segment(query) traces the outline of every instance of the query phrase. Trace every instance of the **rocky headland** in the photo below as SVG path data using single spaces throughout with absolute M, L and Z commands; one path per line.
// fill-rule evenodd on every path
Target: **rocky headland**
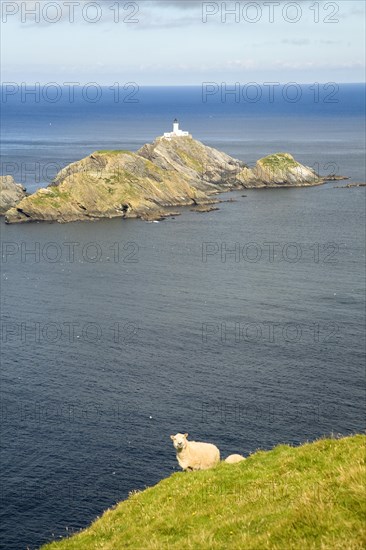
M 309 186 L 322 184 L 327 179 L 321 177 L 310 168 L 299 164 L 290 154 L 282 153 L 268 156 L 258 161 L 254 168 L 250 168 L 243 162 L 206 145 L 190 137 L 158 138 L 151 144 L 147 144 L 135 153 L 127 151 L 98 151 L 79 161 L 71 164 L 59 172 L 51 184 L 24 198 L 7 210 L 5 218 L 7 223 L 42 221 L 70 222 L 80 220 L 94 220 L 102 218 L 129 218 L 158 219 L 169 214 L 169 209 L 179 206 L 199 207 L 213 203 L 212 195 L 233 189 L 248 188 Z

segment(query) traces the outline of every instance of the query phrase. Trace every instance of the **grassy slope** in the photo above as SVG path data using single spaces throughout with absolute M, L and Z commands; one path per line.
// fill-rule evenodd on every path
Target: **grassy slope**
M 276 153 L 278 154 L 273 154 L 265 157 L 259 160 L 258 163 L 263 166 L 268 167 L 274 170 L 284 171 L 290 168 L 295 168 L 299 166 L 299 163 L 294 160 L 292 156 L 287 153 Z
M 364 464 L 366 436 L 357 435 L 341 439 L 325 439 L 296 448 L 282 445 L 268 452 L 260 451 L 252 455 L 244 462 L 235 465 L 221 464 L 213 470 L 189 473 L 179 472 L 142 492 L 131 495 L 129 499 L 109 510 L 89 528 L 70 538 L 44 546 L 42 550 L 90 550 L 94 549 L 113 550 L 128 548 L 139 550 L 202 549 L 311 549 L 351 550 L 365 548 L 365 469 Z

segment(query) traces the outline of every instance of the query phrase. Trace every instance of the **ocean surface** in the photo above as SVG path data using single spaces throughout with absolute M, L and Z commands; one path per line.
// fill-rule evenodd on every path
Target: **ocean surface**
M 131 491 L 151 486 L 178 469 L 169 434 L 188 431 L 191 438 L 217 443 L 223 457 L 238 451 L 245 455 L 283 443 L 298 444 L 329 434 L 345 435 L 364 430 L 364 375 L 365 187 L 340 188 L 348 182 L 333 182 L 314 188 L 237 191 L 223 195 L 218 211 L 201 214 L 182 207 L 180 215 L 158 223 L 117 219 L 90 223 L 1 225 L 2 242 L 1 293 L 2 328 L 1 411 L 1 548 L 8 550 L 34 550 L 43 543 L 71 533 L 83 527 Z M 31 191 L 48 184 L 58 169 L 99 149 L 136 149 L 170 129 L 173 117 L 196 138 L 251 164 L 268 153 L 286 151 L 321 173 L 349 176 L 351 182 L 365 182 L 364 135 L 364 85 L 341 85 L 334 103 L 328 103 L 322 87 L 319 102 L 305 85 L 301 101 L 294 103 L 278 98 L 251 103 L 216 94 L 203 102 L 201 88 L 146 88 L 138 91 L 136 103 L 117 102 L 106 88 L 101 99 L 91 104 L 78 92 L 72 104 L 65 95 L 57 103 L 18 94 L 2 99 L 2 173 L 11 174 Z

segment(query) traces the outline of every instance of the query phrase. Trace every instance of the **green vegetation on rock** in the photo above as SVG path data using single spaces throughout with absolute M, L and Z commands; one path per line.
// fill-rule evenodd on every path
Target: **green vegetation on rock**
M 278 154 L 273 154 L 263 158 L 258 161 L 258 163 L 265 167 L 268 167 L 273 170 L 277 170 L 282 171 L 286 170 L 290 168 L 296 168 L 300 163 L 296 162 L 292 156 L 286 153 L 276 153 Z
M 36 195 L 34 195 L 33 200 L 34 204 L 40 205 L 49 203 L 55 206 L 55 207 L 59 207 L 63 201 L 67 201 L 70 197 L 70 193 L 68 192 L 62 191 L 59 187 L 55 186 L 50 186 L 45 190 L 43 190 Z
M 258 451 L 239 464 L 221 464 L 212 470 L 175 474 L 143 492 L 132 492 L 129 498 L 107 511 L 87 529 L 69 538 L 43 546 L 42 550 L 121 550 L 126 548 L 138 550 L 211 550 L 261 550 L 265 549 L 282 550 L 361 550 L 366 546 L 365 529 L 366 510 L 365 493 L 365 435 L 356 435 L 340 439 L 324 439 L 297 447 L 281 445 L 270 451 Z
M 203 171 L 205 166 L 202 160 L 195 158 L 195 156 L 191 155 L 186 152 L 182 150 L 177 152 L 179 153 L 178 154 L 184 163 L 189 167 L 190 167 L 198 172 L 198 173 Z

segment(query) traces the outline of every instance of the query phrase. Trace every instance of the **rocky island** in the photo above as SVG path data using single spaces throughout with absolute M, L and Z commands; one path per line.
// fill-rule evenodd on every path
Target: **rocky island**
M 200 206 L 214 202 L 212 196 L 232 189 L 249 188 L 308 186 L 323 184 L 325 180 L 313 170 L 296 162 L 292 156 L 286 153 L 271 155 L 259 160 L 254 168 L 250 168 L 243 162 L 193 139 L 187 132 L 182 132 L 175 120 L 173 132 L 157 138 L 153 143 L 145 145 L 136 152 L 124 151 L 98 151 L 79 161 L 71 164 L 59 172 L 51 184 L 24 198 L 6 212 L 5 221 L 9 223 L 40 221 L 70 222 L 80 220 L 94 220 L 102 218 L 131 218 L 158 219 L 167 213 L 167 209 L 179 206 Z

